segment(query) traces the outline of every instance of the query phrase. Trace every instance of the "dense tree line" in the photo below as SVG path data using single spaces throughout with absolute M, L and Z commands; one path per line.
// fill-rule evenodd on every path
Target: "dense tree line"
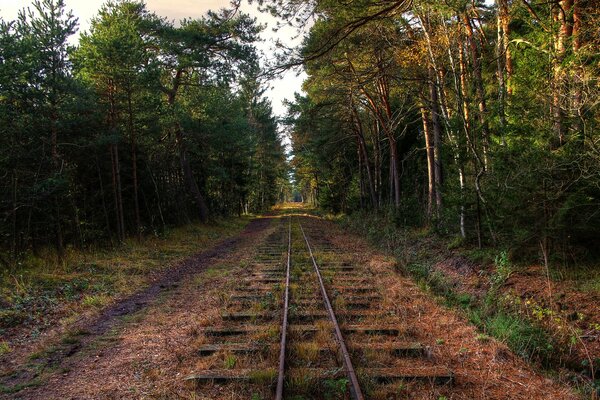
M 25 251 L 52 244 L 61 254 L 68 245 L 82 246 L 99 241 L 117 243 L 128 236 L 162 231 L 166 226 L 185 223 L 197 219 L 205 221 L 212 216 L 265 210 L 277 201 L 286 183 L 286 160 L 276 121 L 268 101 L 264 99 L 257 54 L 254 46 L 261 28 L 246 14 L 230 11 L 210 12 L 200 19 L 187 19 L 176 25 L 148 11 L 142 1 L 128 0 L 105 3 L 92 22 L 90 31 L 81 35 L 78 46 L 71 46 L 68 39 L 77 32 L 77 19 L 65 9 L 64 0 L 40 0 L 30 9 L 24 9 L 15 21 L 0 21 L 0 252 L 3 265 L 12 263 Z
M 293 133 L 295 179 L 305 199 L 337 212 L 361 209 L 392 209 L 398 224 L 428 226 L 442 233 L 450 233 L 479 244 L 518 244 L 515 249 L 532 251 L 545 257 L 556 255 L 571 259 L 596 253 L 600 231 L 600 130 L 599 119 L 600 19 L 598 3 L 591 0 L 556 0 L 545 2 L 498 0 L 494 3 L 462 0 L 440 2 L 428 0 L 381 2 L 360 1 L 342 5 L 337 1 L 291 2 L 280 0 L 269 6 L 283 15 L 315 16 L 315 21 L 300 52 L 291 53 L 290 65 L 305 61 L 309 79 L 305 82 L 306 96 L 298 96 L 288 110 Z

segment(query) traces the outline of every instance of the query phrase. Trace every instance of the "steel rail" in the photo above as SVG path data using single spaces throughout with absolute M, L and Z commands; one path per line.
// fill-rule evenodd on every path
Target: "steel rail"
M 284 307 L 281 337 L 280 347 L 279 364 L 278 377 L 275 400 L 283 400 L 283 394 L 285 370 L 285 360 L 287 336 L 288 318 L 290 270 L 291 262 L 291 221 L 292 217 L 290 215 L 288 226 L 288 247 L 286 269 L 286 276 L 284 294 Z
M 300 222 L 298 222 L 307 246 L 320 286 L 321 291 L 329 317 L 334 326 L 336 337 L 342 353 L 344 364 L 351 386 L 351 395 L 353 395 L 354 400 L 364 400 L 364 398 L 348 351 L 340 328 L 338 323 L 326 290 L 324 284 L 318 265 L 315 259 L 308 239 Z

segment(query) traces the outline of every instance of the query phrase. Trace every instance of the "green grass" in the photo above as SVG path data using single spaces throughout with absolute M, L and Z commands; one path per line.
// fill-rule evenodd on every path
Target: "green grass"
M 10 346 L 7 342 L 3 341 L 1 342 L 0 343 L 0 356 L 11 352 L 12 350 Z
M 567 281 L 572 283 L 576 289 L 587 292 L 600 292 L 600 265 L 594 264 L 579 264 L 581 265 L 559 266 L 552 266 L 550 269 L 550 274 L 552 280 L 559 281 Z
M 13 269 L 0 271 L 0 336 L 8 329 L 26 323 L 35 328 L 54 323 L 48 319 L 49 315 L 59 314 L 64 318 L 69 318 L 87 309 L 102 308 L 116 298 L 142 289 L 148 284 L 151 273 L 168 267 L 183 259 L 210 247 L 220 240 L 240 232 L 249 221 L 249 217 L 227 219 L 205 225 L 195 224 L 172 229 L 160 236 L 146 236 L 140 243 L 135 239 L 127 239 L 123 244 L 113 248 L 90 248 L 85 250 L 67 249 L 65 257 L 59 261 L 51 249 L 42 250 L 37 256 L 31 254 L 25 255 Z
M 532 321 L 517 315 L 512 315 L 510 311 L 501 307 L 496 296 L 496 290 L 490 290 L 487 296 L 480 300 L 467 293 L 457 292 L 443 274 L 437 271 L 432 271 L 424 262 L 409 264 L 406 268 L 421 288 L 438 296 L 445 306 L 462 309 L 473 324 L 482 330 L 476 339 L 483 341 L 487 340 L 489 335 L 505 343 L 517 354 L 526 359 L 538 362 L 545 366 L 551 365 L 555 355 L 553 351 L 556 345 L 551 337 L 543 328 L 538 326 Z M 505 278 L 505 271 L 500 274 Z M 497 283 L 500 284 L 500 277 Z
M 522 318 L 502 312 L 499 312 L 489 316 L 484 319 L 484 327 L 488 334 L 504 342 L 517 354 L 525 359 L 540 360 L 546 365 L 552 358 L 552 354 L 554 347 L 552 340 L 549 336 L 542 328 L 535 325 L 527 319 Z
M 600 380 L 591 383 L 587 381 L 575 382 L 580 371 L 589 368 L 585 361 L 580 365 L 564 365 L 569 359 L 569 344 L 565 345 L 560 333 L 545 326 L 533 315 L 519 314 L 519 309 L 504 301 L 502 297 L 502 288 L 508 278 L 515 272 L 528 265 L 514 265 L 509 256 L 510 252 L 495 248 L 474 249 L 466 244 L 461 238 L 433 235 L 423 235 L 418 229 L 398 228 L 388 212 L 383 211 L 377 214 L 363 212 L 337 218 L 338 223 L 351 231 L 365 237 L 375 246 L 397 257 L 399 272 L 409 274 L 420 288 L 435 295 L 438 301 L 449 307 L 461 309 L 465 316 L 480 330 L 475 339 L 484 342 L 493 337 L 504 342 L 517 354 L 523 358 L 543 367 L 548 373 L 555 374 L 558 369 L 565 371 L 564 367 L 572 368 L 575 389 L 588 396 L 595 390 L 600 397 Z M 434 270 L 432 266 L 451 254 L 460 255 L 483 266 L 495 265 L 495 271 L 490 277 L 490 290 L 485 293 L 472 295 L 460 292 L 443 274 Z M 569 282 L 575 289 L 585 292 L 600 293 L 600 265 L 596 264 L 560 265 L 553 263 L 550 268 L 551 280 Z
M 224 365 L 225 369 L 233 369 L 237 363 L 237 359 L 236 357 L 232 355 L 228 355 L 225 359 L 224 361 Z
M 97 295 L 85 295 L 82 300 L 82 302 L 81 302 L 83 306 L 92 308 L 105 306 L 104 305 L 109 301 L 107 297 L 103 295 L 95 294 Z
M 442 272 L 433 269 L 436 259 L 428 245 L 431 240 L 441 241 L 441 238 L 429 238 L 420 231 L 415 229 L 409 230 L 394 227 L 391 220 L 384 215 L 371 218 L 367 215 L 357 217 L 342 219 L 342 224 L 359 234 L 365 235 L 375 245 L 383 250 L 390 251 L 397 256 L 399 269 L 408 273 L 420 288 L 437 296 L 438 300 L 447 307 L 461 309 L 473 324 L 479 328 L 478 340 L 485 341 L 491 336 L 505 343 L 516 353 L 526 359 L 538 362 L 547 367 L 554 361 L 556 345 L 551 336 L 533 321 L 518 315 L 503 307 L 497 297 L 498 289 L 512 273 L 514 266 L 509 262 L 507 252 L 500 252 L 496 249 L 468 250 L 460 250 L 465 257 L 482 264 L 495 264 L 498 270 L 492 277 L 492 286 L 490 291 L 481 299 L 464 292 L 460 292 Z M 461 243 L 451 239 L 450 248 L 460 247 Z M 380 232 L 378 237 L 375 231 Z
M 24 384 L 19 384 L 14 386 L 10 386 L 0 385 L 0 393 L 9 394 L 13 394 L 23 390 L 27 388 L 31 388 L 36 387 L 41 385 L 41 381 L 36 378 Z

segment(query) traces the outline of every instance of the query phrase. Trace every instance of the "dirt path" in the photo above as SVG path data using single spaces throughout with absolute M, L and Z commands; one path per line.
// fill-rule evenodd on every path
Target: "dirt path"
M 198 363 L 197 348 L 202 343 L 201 330 L 219 320 L 226 294 L 232 291 L 252 258 L 254 249 L 276 226 L 269 218 L 253 222 L 242 235 L 182 264 L 176 271 L 170 271 L 150 288 L 106 312 L 87 328 L 88 335 L 70 346 L 75 351 L 62 354 L 42 376 L 44 380 L 38 385 L 4 397 L 14 399 L 220 399 L 218 386 L 211 388 L 210 395 L 186 383 L 183 378 L 194 371 Z M 571 390 L 541 375 L 516 356 L 504 345 L 490 338 L 483 337 L 460 315 L 441 306 L 412 282 L 395 271 L 394 261 L 369 247 L 362 239 L 345 233 L 332 223 L 316 221 L 337 248 L 373 271 L 386 297 L 382 307 L 401 318 L 406 332 L 428 347 L 432 360 L 451 369 L 455 375 L 454 386 L 411 391 L 409 386 L 400 386 L 395 399 L 521 399 L 525 400 L 548 399 L 577 399 Z
M 86 368 L 78 363 L 88 364 L 91 348 L 100 350 L 93 358 L 94 363 L 102 356 L 104 350 L 110 348 L 110 342 L 120 342 L 119 333 L 127 332 L 128 326 L 134 324 L 150 309 L 157 307 L 166 298 L 178 298 L 179 286 L 188 283 L 193 277 L 242 249 L 245 251 L 264 236 L 269 229 L 271 222 L 271 218 L 258 218 L 249 223 L 241 234 L 223 241 L 211 249 L 200 253 L 159 274 L 150 286 L 107 308 L 96 317 L 79 321 L 71 330 L 74 334 L 53 345 L 49 351 L 42 354 L 31 354 L 26 357 L 16 357 L 2 366 L 3 376 L 0 383 L 5 389 L 27 388 L 2 398 L 85 398 L 93 398 L 72 396 L 69 390 L 61 391 L 60 395 L 51 395 L 56 390 L 60 390 L 64 387 L 62 381 L 67 380 L 70 371 L 80 371 Z

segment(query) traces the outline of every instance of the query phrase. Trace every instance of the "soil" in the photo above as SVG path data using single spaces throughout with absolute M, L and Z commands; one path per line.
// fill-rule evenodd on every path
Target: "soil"
M 503 299 L 520 312 L 546 328 L 546 329 L 564 349 L 560 355 L 560 361 L 573 370 L 589 375 L 593 372 L 587 366 L 600 362 L 600 293 L 592 291 L 583 292 L 577 289 L 573 282 L 548 280 L 544 266 L 533 265 L 513 272 L 499 289 L 498 298 Z M 477 264 L 461 256 L 451 256 L 435 264 L 434 269 L 441 272 L 450 279 L 456 291 L 462 293 L 467 293 L 480 299 L 484 297 L 490 287 L 490 277 L 494 272 L 494 267 Z
M 81 350 L 97 344 L 98 338 L 102 338 L 123 324 L 123 321 L 148 309 L 163 295 L 170 296 L 174 295 L 181 283 L 189 281 L 191 277 L 200 273 L 216 263 L 221 258 L 228 255 L 239 247 L 244 247 L 263 235 L 270 225 L 269 218 L 257 218 L 249 223 L 241 234 L 224 240 L 212 248 L 187 259 L 169 269 L 156 273 L 148 287 L 108 307 L 96 315 L 85 315 L 67 329 L 76 334 L 65 338 L 65 329 L 57 329 L 49 334 L 47 340 L 42 340 L 34 346 L 25 346 L 10 353 L 10 357 L 5 357 L 0 368 L 0 385 L 9 388 L 17 386 L 37 386 L 40 373 L 71 370 L 73 361 Z M 13 394 L 8 398 L 34 398 L 26 390 L 17 394 Z M 45 398 L 69 398 L 64 396 L 51 397 L 44 394 Z
M 332 223 L 326 223 L 327 229 L 331 232 L 329 236 L 340 249 L 345 249 L 356 258 L 368 264 L 377 277 L 388 296 L 387 301 L 391 309 L 402 316 L 412 336 L 417 340 L 428 347 L 432 358 L 439 364 L 447 367 L 455 374 L 455 384 L 449 388 L 440 388 L 438 393 L 431 397 L 414 397 L 410 394 L 399 398 L 426 398 L 437 399 L 439 395 L 449 399 L 572 399 L 579 398 L 569 387 L 547 378 L 514 354 L 505 344 L 488 337 L 483 336 L 459 313 L 439 305 L 431 296 L 424 292 L 409 278 L 399 275 L 395 260 L 391 257 L 382 255 L 372 250 L 363 239 L 345 233 Z M 472 263 L 456 260 L 453 265 L 462 272 L 476 269 Z
M 66 351 L 59 353 L 43 373 L 37 385 L 0 398 L 29 399 L 193 399 L 207 398 L 203 393 L 188 385 L 183 378 L 194 371 L 200 330 L 214 321 L 223 304 L 223 294 L 228 292 L 253 255 L 253 250 L 275 228 L 271 218 L 254 220 L 240 236 L 223 243 L 212 250 L 192 258 L 166 273 L 149 288 L 105 311 L 99 318 L 81 325 L 86 334 Z M 377 276 L 377 281 L 385 294 L 385 307 L 403 318 L 407 332 L 428 348 L 432 363 L 452 369 L 455 377 L 455 385 L 421 392 L 400 391 L 397 399 L 467 399 L 577 399 L 570 388 L 545 377 L 512 353 L 505 345 L 490 338 L 481 339 L 476 330 L 458 313 L 443 307 L 406 277 L 398 274 L 394 260 L 374 250 L 363 239 L 346 233 L 331 222 L 321 221 L 322 228 L 333 243 L 349 257 L 368 266 Z M 25 375 L 18 375 L 11 383 L 28 384 Z M 209 398 L 221 398 L 214 387 Z

